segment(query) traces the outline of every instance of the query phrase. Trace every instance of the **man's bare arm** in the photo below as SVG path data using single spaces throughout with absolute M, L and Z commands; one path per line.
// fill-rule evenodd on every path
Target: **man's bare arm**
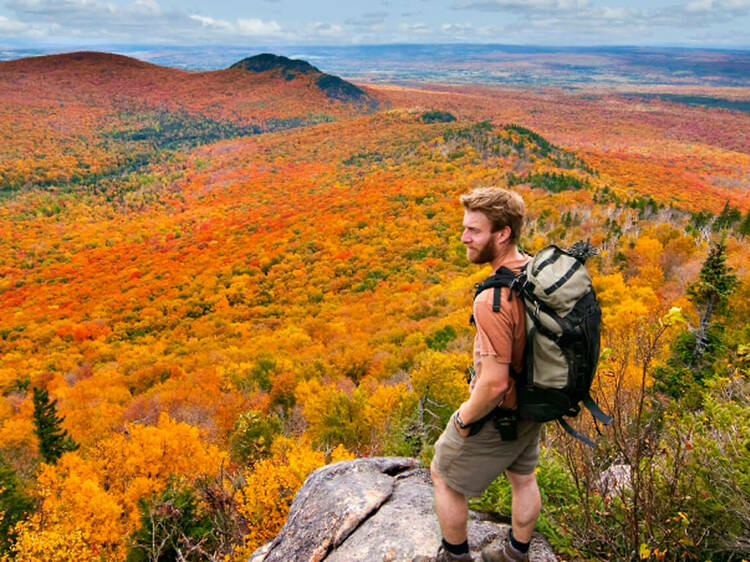
M 474 386 L 469 399 L 461 405 L 459 409 L 461 421 L 466 425 L 480 419 L 492 411 L 502 399 L 509 386 L 509 365 L 505 363 L 498 363 L 493 356 L 488 356 L 482 364 L 482 371 Z

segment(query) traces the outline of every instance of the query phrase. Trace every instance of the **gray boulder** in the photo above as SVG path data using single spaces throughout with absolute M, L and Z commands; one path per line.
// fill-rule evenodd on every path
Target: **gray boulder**
M 276 538 L 253 553 L 249 562 L 353 562 L 357 561 L 390 562 L 425 560 L 435 555 L 442 537 L 434 511 L 432 484 L 428 469 L 418 468 L 417 460 L 406 458 L 363 458 L 328 465 L 312 472 L 293 501 L 286 524 Z M 471 550 L 477 553 L 486 545 L 507 535 L 508 525 L 490 521 L 486 515 L 470 511 L 468 531 Z M 536 532 L 532 540 L 531 560 L 549 562 L 558 560 L 547 541 Z

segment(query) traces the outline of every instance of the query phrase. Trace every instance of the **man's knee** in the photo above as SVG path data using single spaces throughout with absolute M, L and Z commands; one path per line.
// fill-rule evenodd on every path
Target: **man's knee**
M 445 482 L 440 476 L 435 467 L 434 460 L 430 465 L 430 472 L 434 488 L 441 488 L 439 489 L 447 488 L 447 484 Z
M 520 474 L 507 471 L 506 473 L 510 483 L 513 499 L 525 507 L 524 512 L 529 518 L 535 518 L 541 508 L 541 495 L 537 483 L 535 473 L 525 474 Z
M 528 474 L 521 474 L 509 471 L 505 471 L 513 492 L 520 492 L 538 490 L 535 471 Z

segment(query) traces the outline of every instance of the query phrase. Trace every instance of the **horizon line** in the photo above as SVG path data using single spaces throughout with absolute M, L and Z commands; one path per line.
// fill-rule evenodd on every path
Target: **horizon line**
M 649 44 L 593 44 L 587 45 L 559 44 L 474 42 L 404 42 L 348 44 L 329 44 L 287 43 L 250 45 L 235 43 L 159 43 L 83 41 L 79 42 L 44 42 L 27 43 L 23 42 L 0 43 L 0 50 L 25 50 L 78 49 L 82 51 L 96 50 L 97 47 L 111 48 L 209 49 L 224 48 L 240 49 L 309 48 L 339 49 L 425 47 L 435 46 L 444 47 L 492 47 L 520 49 L 568 50 L 643 49 L 733 51 L 750 52 L 750 45 L 699 45 L 679 43 Z

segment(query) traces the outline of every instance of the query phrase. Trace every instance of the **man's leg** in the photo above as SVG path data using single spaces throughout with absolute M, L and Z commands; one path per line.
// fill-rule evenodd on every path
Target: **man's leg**
M 465 496 L 449 487 L 437 473 L 431 464 L 431 474 L 434 487 L 435 503 L 435 509 L 443 537 L 447 542 L 457 545 L 467 540 L 468 501 Z
M 517 540 L 526 543 L 530 541 L 541 507 L 541 496 L 537 485 L 535 473 L 521 474 L 505 471 L 511 485 L 512 497 L 512 507 L 511 512 L 513 537 Z

